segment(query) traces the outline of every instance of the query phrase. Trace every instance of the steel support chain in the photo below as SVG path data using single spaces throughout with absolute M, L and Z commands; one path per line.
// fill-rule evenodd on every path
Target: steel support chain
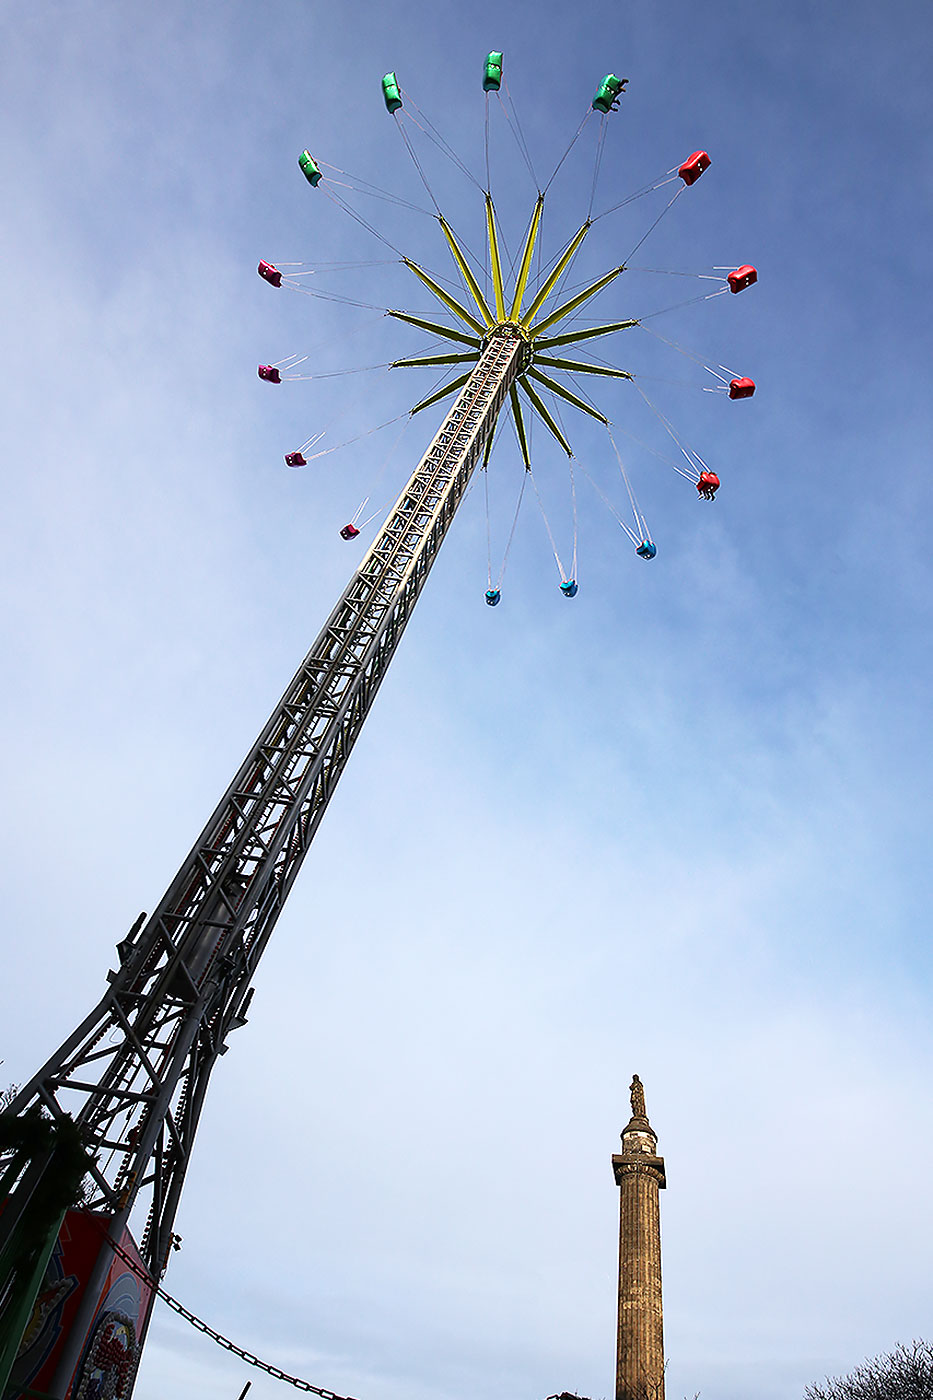
M 188 1309 L 159 1285 L 154 1288 L 159 1297 L 180 1316 L 199 1331 L 249 1365 L 304 1392 L 315 1394 L 325 1400 L 353 1400 L 290 1374 L 241 1347 Z M 113 1250 L 136 1275 L 151 1285 L 151 1281 L 128 1252 L 114 1241 L 109 1241 Z
M 71 1114 L 90 1152 L 85 1205 L 110 1217 L 110 1245 L 124 1224 L 141 1225 L 140 1254 L 155 1280 L 162 1276 L 171 1244 L 172 1226 L 211 1070 L 231 1031 L 244 1024 L 256 966 L 504 401 L 521 365 L 523 341 L 516 328 L 498 328 L 490 334 L 477 364 L 370 548 L 155 912 L 118 945 L 120 963 L 102 1000 L 9 1106 L 18 1115 L 38 1102 L 53 1118 Z
M 354 1400 L 290 1374 L 255 1355 L 212 1327 L 205 1321 L 191 1311 L 159 1285 L 155 1290 L 162 1301 L 197 1330 L 249 1365 L 276 1379 L 304 1392 L 314 1394 L 325 1400 Z M 133 1272 L 147 1283 L 151 1281 L 129 1253 L 112 1241 L 113 1250 Z M 546 1400 L 587 1400 L 565 1392 L 558 1395 L 549 1396 Z

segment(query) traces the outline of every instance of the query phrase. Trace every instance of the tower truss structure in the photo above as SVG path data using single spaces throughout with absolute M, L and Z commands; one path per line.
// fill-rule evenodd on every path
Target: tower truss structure
M 119 963 L 101 1000 L 12 1102 L 9 1115 L 22 1117 L 39 1108 L 45 1118 L 78 1126 L 87 1154 L 83 1207 L 107 1228 L 60 1356 L 51 1392 L 65 1400 L 112 1261 L 112 1248 L 129 1226 L 138 1233 L 140 1258 L 153 1279 L 162 1276 L 173 1241 L 173 1225 L 212 1068 L 233 1030 L 245 1024 L 255 970 L 466 488 L 522 364 L 523 340 L 516 327 L 495 326 L 486 337 L 478 360 L 375 540 L 157 907 L 118 946 Z M 13 1324 L 16 1304 L 28 1279 L 16 1277 L 15 1230 L 24 1213 L 13 1207 L 0 1215 L 0 1335 Z M 36 1162 L 19 1174 L 19 1201 L 35 1189 Z

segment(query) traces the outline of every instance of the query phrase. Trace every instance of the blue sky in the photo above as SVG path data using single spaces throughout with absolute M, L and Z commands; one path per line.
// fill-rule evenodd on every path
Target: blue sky
M 499 609 L 486 609 L 485 517 L 479 488 L 464 504 L 263 962 L 249 1026 L 217 1069 L 177 1226 L 186 1240 L 166 1282 L 179 1297 L 257 1353 L 359 1400 L 611 1394 L 617 1197 L 609 1166 L 637 1070 L 669 1169 L 662 1213 L 669 1396 L 790 1400 L 812 1380 L 930 1329 L 933 1232 L 924 1189 L 933 1156 L 929 841 L 930 423 L 928 6 L 780 4 L 435 4 L 163 3 L 156 7 L 34 5 L 18 13 L 3 53 L 4 414 L 4 511 L 7 932 L 0 1043 L 6 1078 L 26 1079 L 97 998 L 116 940 L 164 888 L 360 556 L 336 532 L 370 490 L 390 498 L 427 444 L 441 411 L 416 417 L 387 463 L 395 428 L 291 473 L 281 455 L 317 430 L 336 442 L 405 411 L 433 382 L 429 371 L 377 372 L 273 388 L 257 381 L 256 363 L 305 352 L 320 373 L 420 352 L 416 333 L 363 309 L 273 291 L 255 275 L 256 260 L 381 259 L 383 248 L 300 179 L 301 149 L 422 205 L 425 195 L 380 100 L 388 68 L 482 176 L 482 58 L 498 48 L 537 168 L 555 165 L 607 70 L 631 79 L 609 126 L 597 208 L 626 195 L 702 146 L 714 162 L 644 246 L 644 266 L 696 270 L 749 260 L 760 269 L 756 288 L 658 318 L 661 333 L 757 380 L 756 398 L 735 404 L 697 390 L 701 372 L 639 331 L 612 350 L 724 481 L 714 506 L 627 435 L 666 452 L 658 423 L 626 384 L 601 393 L 660 552 L 645 566 L 594 495 L 580 486 L 579 597 L 564 601 L 540 517 L 523 508 Z M 159 1313 L 137 1394 L 237 1395 L 247 1376 L 232 1359 Z M 493 193 L 514 246 L 535 192 L 501 123 L 493 128 Z M 397 247 L 452 276 L 438 230 L 423 214 L 357 201 Z M 583 221 L 593 144 L 554 182 L 544 227 L 550 255 Z M 392 265 L 336 274 L 327 286 L 366 303 L 430 309 L 404 270 Z M 424 166 L 452 223 L 475 248 L 483 241 L 479 193 L 427 147 Z M 581 277 L 621 261 L 651 220 L 642 203 L 593 226 Z M 566 463 L 535 434 L 536 473 L 562 548 L 571 535 Z M 597 312 L 646 315 L 674 302 L 664 278 L 630 274 Z M 493 534 L 503 541 L 521 472 L 507 437 L 490 473 Z M 603 430 L 565 414 L 579 463 L 609 490 L 614 467 Z

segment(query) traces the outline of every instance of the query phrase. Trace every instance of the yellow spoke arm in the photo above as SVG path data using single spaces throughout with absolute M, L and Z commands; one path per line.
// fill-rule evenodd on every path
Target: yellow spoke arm
M 569 457 L 573 456 L 572 449 L 551 415 L 543 401 L 526 377 L 522 376 L 518 382 L 537 413 Z
M 484 470 L 488 465 L 493 445 L 495 433 L 495 424 L 488 437 L 485 446 L 482 464 Z
M 608 419 L 602 414 L 554 380 L 534 369 L 529 369 L 528 374 L 533 378 L 544 385 L 549 390 L 589 415 L 608 426 Z
M 631 380 L 633 374 L 610 367 L 591 363 L 544 356 L 535 356 L 535 365 L 547 365 L 547 366 L 571 372 L 600 375 Z
M 476 333 L 481 336 L 484 332 L 484 326 L 471 315 L 456 299 L 451 296 L 424 271 L 408 259 L 403 259 L 405 264 L 428 288 L 436 297 Z
M 573 344 L 584 340 L 609 334 L 617 331 L 634 327 L 641 323 L 636 320 L 625 320 L 565 334 L 561 336 L 542 339 L 535 338 L 535 346 L 539 349 L 545 349 L 568 344 Z
M 469 378 L 469 372 L 459 377 L 420 402 L 410 410 L 410 417 L 414 415 L 462 388 Z
M 475 337 L 471 337 L 438 323 L 397 310 L 390 310 L 386 313 L 395 318 L 436 335 L 473 347 L 478 351 L 480 347 L 480 340 Z
M 442 216 L 438 215 L 438 220 L 450 247 L 458 267 L 466 282 L 468 287 L 487 326 L 492 326 L 494 322 L 481 290 L 451 229 Z
M 391 363 L 389 368 L 404 367 L 410 367 L 433 366 L 459 364 L 478 361 L 479 351 L 471 354 L 419 357 L 415 358 L 401 359 Z
M 532 217 L 520 265 L 510 316 L 510 320 L 516 320 L 519 314 L 522 300 L 529 275 L 534 248 L 540 224 L 544 198 L 543 194 L 539 194 Z
M 626 269 L 624 264 L 609 272 L 557 309 L 537 326 L 533 328 L 532 332 L 535 336 L 554 325 L 577 309 L 593 296 L 607 286 Z
M 590 221 L 588 220 L 576 234 L 537 294 L 529 309 L 521 318 L 522 325 L 528 327 L 536 314 L 549 296 L 561 276 L 572 260 L 590 227 Z
M 494 209 L 491 197 L 487 192 L 486 197 L 486 208 L 488 235 L 495 300 L 497 321 L 505 321 L 504 298 L 504 288 Z
M 530 458 L 521 407 L 516 388 L 513 383 L 509 390 L 512 410 L 521 452 L 526 469 L 530 469 Z

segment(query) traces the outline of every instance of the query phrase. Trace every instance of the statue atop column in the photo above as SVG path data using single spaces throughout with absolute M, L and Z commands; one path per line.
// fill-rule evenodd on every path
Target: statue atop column
M 635 1073 L 630 1088 L 631 1109 L 633 1118 L 642 1118 L 647 1120 L 647 1116 L 643 1084 Z

